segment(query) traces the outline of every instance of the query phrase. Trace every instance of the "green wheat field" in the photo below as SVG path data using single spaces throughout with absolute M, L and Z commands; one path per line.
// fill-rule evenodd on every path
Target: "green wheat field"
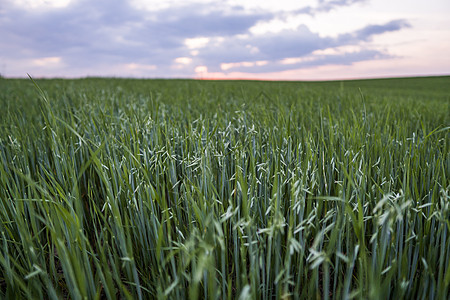
M 0 79 L 0 299 L 442 299 L 448 299 L 450 292 L 450 77 L 415 78 L 324 82 L 292 82 L 153 80 L 92 78 L 72 80 Z

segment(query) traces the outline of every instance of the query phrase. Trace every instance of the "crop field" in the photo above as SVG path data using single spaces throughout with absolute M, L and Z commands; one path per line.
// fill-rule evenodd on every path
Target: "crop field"
M 153 80 L 93 78 L 69 80 L 0 79 L 0 299 L 380 299 L 449 299 L 450 292 L 450 77 L 430 77 L 332 82 L 290 82 Z

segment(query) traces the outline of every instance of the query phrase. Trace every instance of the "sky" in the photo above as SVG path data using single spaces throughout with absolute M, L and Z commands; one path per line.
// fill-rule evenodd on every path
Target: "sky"
M 26 77 L 28 73 L 35 77 L 61 77 L 70 78 L 94 76 L 153 78 L 252 79 L 283 80 L 320 80 L 412 76 L 450 75 L 450 0 L 287 0 L 183 0 L 0 0 L 0 74 L 5 77 Z

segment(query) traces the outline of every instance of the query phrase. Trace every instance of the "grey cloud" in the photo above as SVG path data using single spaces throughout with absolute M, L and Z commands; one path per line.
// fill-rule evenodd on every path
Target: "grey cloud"
M 184 10 L 175 12 L 171 10 L 167 10 L 159 13 L 157 26 L 159 30 L 166 30 L 177 36 L 187 36 L 191 37 L 210 36 L 227 36 L 246 33 L 245 32 L 259 21 L 273 19 L 273 14 L 261 13 L 248 14 L 241 10 L 236 10 L 231 13 L 225 13 L 220 10 L 213 10 L 206 13 L 199 13 L 195 11 L 183 9 Z M 169 16 L 173 15 L 180 16 L 171 20 L 170 20 Z
M 335 8 L 342 6 L 348 6 L 358 3 L 366 2 L 366 0 L 320 0 L 319 3 L 318 10 L 323 11 L 329 11 Z
M 386 32 L 397 31 L 404 28 L 408 28 L 412 26 L 405 20 L 394 20 L 382 25 L 369 25 L 360 30 L 359 29 L 356 33 L 356 37 L 359 39 L 366 39 L 374 35 L 381 34 Z
M 282 34 L 274 33 L 263 36 L 259 36 L 255 38 L 255 43 L 259 50 L 261 51 L 262 55 L 261 59 L 273 59 L 274 57 L 281 58 L 302 56 L 310 53 L 315 50 L 327 47 L 331 43 L 331 38 L 321 38 L 317 33 L 313 33 L 307 26 L 302 25 L 296 30 L 288 30 L 283 32 Z
M 5 37 L 0 44 L 1 48 L 8 51 L 7 55 L 13 58 L 43 56 L 63 56 L 65 60 L 74 63 L 83 63 L 88 66 L 95 62 L 111 60 L 115 63 L 130 61 L 146 63 L 168 64 L 178 56 L 187 55 L 188 51 L 183 44 L 184 39 L 201 36 L 229 36 L 244 33 L 257 22 L 264 19 L 270 19 L 273 15 L 258 13 L 249 14 L 238 7 L 231 8 L 228 13 L 216 8 L 207 8 L 193 4 L 177 9 L 167 9 L 156 12 L 139 11 L 130 6 L 127 2 L 117 0 L 85 1 L 74 1 L 68 8 L 39 12 L 29 12 L 11 7 L 3 9 L 0 13 L 0 35 Z M 7 48 L 11 44 L 17 47 Z M 25 49 L 28 51 L 16 51 Z
M 262 35 L 250 36 L 243 38 L 227 39 L 220 43 L 208 46 L 200 50 L 198 57 L 202 59 L 214 71 L 219 71 L 220 63 L 232 63 L 245 61 L 276 60 L 291 57 L 300 57 L 309 54 L 315 50 L 326 48 L 332 45 L 333 41 L 331 38 L 322 38 L 317 34 L 310 31 L 308 27 L 303 25 L 295 30 L 286 30 L 282 32 Z
M 354 32 L 343 34 L 335 38 L 320 36 L 303 25 L 296 29 L 262 35 L 252 35 L 249 29 L 259 22 L 278 18 L 280 14 L 261 11 L 246 11 L 240 7 L 225 7 L 222 1 L 215 5 L 187 4 L 181 7 L 151 12 L 136 9 L 127 2 L 118 0 L 74 1 L 66 8 L 43 11 L 32 11 L 22 10 L 7 3 L 0 7 L 0 46 L 2 59 L 13 61 L 56 56 L 61 57 L 67 69 L 87 70 L 104 66 L 133 63 L 158 66 L 158 71 L 153 71 L 155 76 L 193 76 L 195 65 L 206 65 L 210 71 L 221 71 L 220 67 L 221 63 L 264 60 L 269 62 L 267 65 L 241 69 L 248 72 L 268 72 L 303 66 L 336 63 L 344 64 L 379 57 L 387 57 L 387 54 L 368 49 L 359 53 L 323 57 L 319 57 L 313 61 L 292 65 L 283 65 L 278 62 L 285 58 L 307 56 L 316 50 L 348 45 L 357 45 L 361 42 L 369 40 L 374 35 L 405 28 L 410 25 L 404 20 L 396 20 L 380 25 L 370 25 Z M 199 50 L 198 56 L 191 56 L 190 51 L 184 44 L 185 38 L 208 37 L 213 41 Z M 353 4 L 361 0 L 335 0 L 333 1 L 320 1 L 315 11 L 327 11 L 340 6 Z M 176 70 L 171 69 L 174 59 L 183 56 L 191 57 L 193 61 L 192 65 Z
M 79 49 L 86 49 L 89 51 L 104 47 L 114 47 L 111 42 L 110 37 L 103 31 L 108 28 L 116 28 L 122 26 L 127 19 L 132 19 L 136 17 L 130 9 L 119 1 L 114 0 L 110 2 L 109 10 L 101 10 L 101 4 L 105 5 L 105 1 L 92 2 L 83 1 L 77 2 L 64 9 L 57 9 L 46 11 L 28 11 L 16 9 L 11 9 L 8 13 L 10 17 L 8 21 L 2 22 L 0 32 L 4 33 L 8 33 L 10 37 L 14 37 L 18 48 L 29 49 L 32 56 L 37 54 L 49 56 L 53 55 L 64 54 Z
M 271 61 L 264 65 L 249 67 L 242 66 L 229 69 L 228 72 L 243 72 L 260 73 L 277 72 L 308 67 L 327 65 L 350 65 L 356 62 L 371 60 L 375 60 L 393 58 L 391 55 L 376 50 L 364 49 L 356 52 L 339 54 L 321 55 L 316 55 L 313 60 L 306 60 L 290 64 L 284 64 L 279 61 Z
M 326 0 L 320 0 L 318 1 L 318 5 L 314 7 L 310 6 L 304 7 L 293 12 L 295 14 L 301 14 L 314 15 L 318 13 L 323 13 L 328 12 L 337 8 L 345 6 L 350 6 L 357 3 L 363 3 L 368 1 L 366 0 L 330 0 L 332 1 Z
M 281 65 L 274 63 L 285 58 L 293 58 L 304 57 L 311 54 L 316 50 L 352 45 L 358 45 L 375 35 L 387 32 L 400 30 L 408 26 L 407 22 L 401 20 L 397 20 L 380 25 L 369 25 L 357 31 L 340 35 L 336 38 L 326 37 L 322 37 L 310 30 L 304 25 L 300 26 L 297 30 L 286 30 L 281 32 L 262 35 L 250 36 L 244 39 L 231 39 L 203 48 L 198 55 L 198 59 L 210 67 L 211 71 L 220 71 L 220 63 L 233 63 L 247 61 L 253 62 L 257 61 L 266 60 L 272 62 L 263 66 L 246 67 L 241 69 L 250 72 L 260 72 L 269 70 L 276 71 L 296 66 L 294 65 Z M 305 66 L 310 64 L 319 65 L 319 64 L 336 63 L 340 58 L 343 64 L 374 58 L 389 58 L 388 54 L 379 52 L 374 50 L 367 49 L 361 52 L 350 53 L 341 55 L 335 55 L 323 57 L 312 62 L 305 62 L 300 65 Z
M 397 31 L 402 29 L 412 27 L 406 20 L 394 20 L 385 24 L 379 25 L 368 25 L 363 28 L 352 33 L 348 33 L 339 35 L 338 39 L 338 43 L 351 43 L 369 40 L 375 35 L 383 34 L 387 32 Z

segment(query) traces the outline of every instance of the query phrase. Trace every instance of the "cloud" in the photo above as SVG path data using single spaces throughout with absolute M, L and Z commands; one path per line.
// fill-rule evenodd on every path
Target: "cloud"
M 369 25 L 354 32 L 342 34 L 336 38 L 322 37 L 304 25 L 299 26 L 296 30 L 286 30 L 276 33 L 249 36 L 239 39 L 227 39 L 199 50 L 198 58 L 203 59 L 202 63 L 208 62 L 211 71 L 219 71 L 221 63 L 235 63 L 237 67 L 239 62 L 267 61 L 272 62 L 261 66 L 256 65 L 239 67 L 240 71 L 255 72 L 271 72 L 289 69 L 294 67 L 340 63 L 344 65 L 358 61 L 393 57 L 388 54 L 374 49 L 365 49 L 340 53 L 325 54 L 317 55 L 317 50 L 338 48 L 343 46 L 356 45 L 368 40 L 374 36 L 388 32 L 400 30 L 410 25 L 404 20 L 397 20 L 380 25 Z M 278 62 L 287 58 L 296 58 L 300 63 L 292 64 L 284 64 Z
M 126 61 L 130 58 L 151 63 L 165 64 L 180 56 L 188 54 L 184 44 L 184 39 L 202 36 L 231 36 L 244 33 L 259 20 L 272 17 L 268 14 L 248 14 L 238 7 L 232 9 L 227 13 L 214 8 L 199 7 L 194 4 L 180 8 L 172 9 L 166 9 L 156 12 L 150 12 L 136 10 L 126 2 L 117 0 L 101 1 L 76 1 L 63 9 L 58 9 L 34 12 L 12 7 L 4 9 L 1 13 L 0 24 L 0 35 L 4 37 L 1 47 L 7 51 L 7 55 L 13 58 L 30 57 L 44 53 L 48 56 L 54 56 L 62 54 L 66 60 L 80 63 L 80 60 L 88 66 L 97 61 L 110 61 L 119 62 Z M 16 45 L 8 49 L 7 44 Z
M 328 48 L 332 43 L 332 39 L 328 38 L 322 38 L 317 34 L 309 30 L 306 26 L 303 25 L 295 30 L 287 30 L 277 33 L 270 33 L 263 35 L 249 35 L 239 38 L 225 39 L 220 42 L 210 44 L 200 49 L 197 58 L 207 62 L 212 67 L 209 69 L 217 71 L 221 63 L 235 63 L 245 61 L 277 60 L 289 57 L 299 57 L 310 53 L 317 49 Z
M 229 12 L 225 12 L 219 9 L 211 8 L 205 11 L 200 8 L 195 6 L 178 9 L 168 9 L 158 12 L 157 21 L 148 25 L 156 26 L 158 31 L 161 30 L 167 31 L 172 35 L 179 37 L 183 37 L 187 36 L 192 38 L 206 36 L 230 36 L 247 32 L 249 28 L 256 24 L 258 21 L 267 20 L 273 17 L 270 13 L 247 13 L 239 7 L 235 7 Z
M 406 28 L 410 28 L 411 26 L 409 22 L 405 20 L 394 20 L 387 23 L 380 25 L 368 25 L 363 28 L 352 33 L 341 34 L 338 38 L 339 43 L 351 43 L 370 40 L 374 35 L 384 34 L 384 33 L 396 31 Z
M 357 3 L 361 3 L 368 2 L 365 0 L 319 0 L 317 6 L 307 6 L 294 11 L 293 13 L 296 14 L 305 14 L 314 16 L 315 15 L 319 13 L 322 13 L 331 11 L 340 7 L 350 6 Z
M 353 52 L 319 55 L 309 55 L 297 58 L 289 58 L 270 62 L 263 64 L 258 64 L 250 62 L 246 62 L 246 64 L 236 63 L 231 68 L 221 69 L 225 72 L 239 72 L 262 73 L 277 72 L 295 69 L 327 65 L 350 65 L 357 62 L 371 60 L 375 60 L 392 58 L 392 56 L 377 50 L 366 49 L 363 49 Z
M 379 25 L 369 25 L 356 31 L 342 34 L 335 38 L 320 35 L 304 25 L 277 33 L 252 34 L 250 28 L 261 22 L 269 21 L 280 16 L 277 11 L 244 8 L 236 5 L 230 6 L 220 1 L 209 1 L 214 3 L 185 2 L 172 8 L 163 7 L 157 10 L 146 10 L 137 8 L 130 2 L 118 0 L 73 0 L 63 7 L 53 7 L 26 9 L 7 1 L 0 8 L 0 63 L 13 64 L 21 65 L 23 74 L 34 71 L 40 74 L 70 75 L 71 70 L 77 70 L 75 74 L 87 74 L 122 75 L 103 72 L 101 69 L 128 72 L 144 76 L 168 77 L 175 76 L 187 77 L 192 76 L 201 69 L 216 72 L 241 70 L 247 72 L 269 72 L 310 65 L 337 64 L 347 64 L 357 61 L 390 57 L 387 53 L 368 48 L 350 52 L 318 55 L 315 51 L 350 45 L 356 45 L 369 40 L 375 35 L 407 28 L 409 24 L 404 20 L 395 20 Z M 340 0 L 328 1 L 320 0 L 316 6 L 303 8 L 303 13 L 323 13 L 339 7 L 361 2 L 361 0 Z M 223 64 L 229 66 L 224 71 Z M 292 13 L 302 13 L 298 10 Z
M 317 11 L 325 11 L 327 12 L 342 6 L 350 6 L 354 4 L 359 3 L 366 2 L 366 0 L 320 0 L 318 6 Z

